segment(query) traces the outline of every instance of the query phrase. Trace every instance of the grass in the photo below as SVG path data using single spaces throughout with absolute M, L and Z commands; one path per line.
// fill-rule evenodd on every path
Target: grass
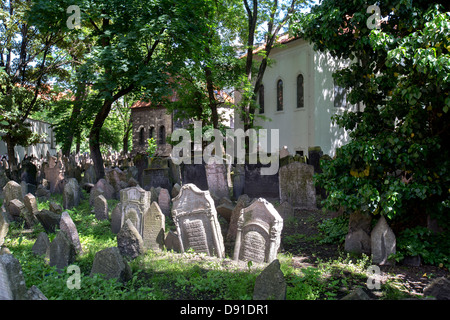
M 258 264 L 236 263 L 228 259 L 217 259 L 190 251 L 183 254 L 166 251 L 156 252 L 151 250 L 129 263 L 132 270 L 132 279 L 124 284 L 116 280 L 105 280 L 101 275 L 89 276 L 96 252 L 105 248 L 117 246 L 116 236 L 110 231 L 110 222 L 96 220 L 86 194 L 80 205 L 68 211 L 77 228 L 84 254 L 77 256 L 75 263 L 80 269 L 81 289 L 69 289 L 67 284 L 72 274 L 65 271 L 57 273 L 54 267 L 50 267 L 43 257 L 37 257 L 32 254 L 31 249 L 39 233 L 45 231 L 39 224 L 31 231 L 23 229 L 23 225 L 12 223 L 4 243 L 21 264 L 27 287 L 36 285 L 48 299 L 67 300 L 130 300 L 160 300 L 183 299 L 208 300 L 245 300 L 252 299 L 255 280 L 264 266 Z M 372 263 L 367 256 L 356 258 L 342 255 L 338 258 L 325 260 L 316 259 L 314 266 L 299 268 L 294 262 L 294 256 L 288 252 L 277 254 L 287 285 L 287 299 L 296 300 L 339 299 L 357 287 L 366 287 L 367 275 L 366 270 Z M 401 282 L 394 279 L 384 283 L 378 295 L 382 298 L 393 299 L 405 297 L 407 292 Z M 305 242 L 305 235 L 294 233 L 285 237 L 284 242 L 293 244 Z M 38 202 L 39 210 L 48 209 L 49 202 Z M 54 195 L 50 200 L 62 204 L 62 195 Z M 118 201 L 113 200 L 108 202 L 110 213 Z M 297 222 L 292 219 L 287 222 L 294 227 Z M 168 218 L 167 227 L 173 227 Z M 340 237 L 340 231 L 331 236 Z M 50 234 L 48 238 L 53 239 L 56 234 Z

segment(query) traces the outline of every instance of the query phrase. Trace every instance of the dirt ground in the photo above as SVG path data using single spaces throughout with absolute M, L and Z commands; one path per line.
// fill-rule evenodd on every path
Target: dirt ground
M 301 268 L 309 266 L 317 267 L 317 261 L 326 261 L 330 259 L 336 259 L 344 253 L 343 244 L 320 244 L 319 241 L 313 241 L 319 234 L 318 226 L 324 219 L 333 218 L 333 213 L 324 214 L 321 210 L 295 210 L 294 216 L 286 220 L 283 230 L 282 239 L 289 235 L 302 235 L 294 246 L 283 245 L 283 239 L 281 251 L 289 252 L 293 254 L 294 266 Z M 394 279 L 405 287 L 411 296 L 423 296 L 423 290 L 430 282 L 439 277 L 445 276 L 449 277 L 449 272 L 446 268 L 441 268 L 429 265 L 423 265 L 415 267 L 397 264 L 393 266 L 380 266 L 381 274 L 381 282 L 384 283 L 390 279 Z M 377 299 L 376 294 L 368 292 L 371 297 Z

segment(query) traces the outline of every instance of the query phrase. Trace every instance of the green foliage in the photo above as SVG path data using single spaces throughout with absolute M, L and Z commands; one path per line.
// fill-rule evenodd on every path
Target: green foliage
M 348 226 L 349 222 L 348 217 L 344 216 L 334 218 L 325 220 L 320 224 L 319 223 L 318 228 L 322 235 L 321 240 L 320 238 L 319 243 L 326 244 L 339 243 L 343 243 L 348 232 Z
M 423 263 L 443 267 L 450 268 L 450 258 L 448 254 L 450 251 L 450 238 L 448 237 L 448 233 L 436 233 L 424 227 L 419 226 L 405 230 L 398 235 L 396 248 L 397 252 L 393 256 L 393 258 L 400 261 L 407 256 L 419 256 L 423 259 Z
M 346 58 L 352 59 L 349 66 L 337 71 L 333 76 L 337 84 L 347 89 L 349 103 L 360 106 L 362 110 L 347 111 L 340 115 L 334 115 L 334 122 L 348 131 L 352 141 L 337 150 L 334 159 L 321 161 L 324 173 L 316 176 L 316 183 L 326 189 L 328 196 L 324 203 L 326 208 L 336 210 L 342 207 L 347 213 L 359 210 L 374 214 L 382 214 L 391 219 L 421 219 L 428 214 L 444 222 L 448 220 L 450 193 L 450 152 L 445 145 L 450 138 L 448 104 L 450 57 L 448 34 L 450 30 L 450 14 L 438 6 L 424 1 L 410 2 L 393 0 L 379 4 L 384 22 L 379 30 L 371 30 L 366 27 L 367 5 L 365 1 L 325 1 L 311 10 L 311 14 L 301 18 L 297 26 L 298 34 L 314 42 L 314 49 L 328 50 L 335 59 Z
M 146 151 L 149 158 L 153 158 L 155 155 L 157 148 L 157 144 L 156 139 L 152 137 L 152 138 L 147 139 L 147 142 L 148 146 Z

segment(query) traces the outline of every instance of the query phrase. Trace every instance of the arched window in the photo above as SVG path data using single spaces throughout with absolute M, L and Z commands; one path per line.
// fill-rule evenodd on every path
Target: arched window
M 304 106 L 304 79 L 302 74 L 299 74 L 297 77 L 297 108 L 303 108 Z
M 165 131 L 165 127 L 160 125 L 159 130 L 158 144 L 165 144 L 165 140 L 166 138 L 165 133 L 166 135 Z
M 149 128 L 149 138 L 153 138 L 154 136 L 154 127 L 153 126 Z
M 139 132 L 139 145 L 143 145 L 145 144 L 144 133 L 144 128 L 141 128 Z
M 280 78 L 277 83 L 277 111 L 282 111 L 283 109 L 283 82 Z
M 259 112 L 260 114 L 264 114 L 264 85 L 261 85 L 259 91 Z

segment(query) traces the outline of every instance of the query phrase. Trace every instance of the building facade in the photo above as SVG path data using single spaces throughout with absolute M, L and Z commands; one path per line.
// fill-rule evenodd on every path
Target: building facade
M 347 104 L 345 93 L 341 88 L 335 85 L 332 75 L 334 71 L 346 66 L 346 62 L 333 59 L 330 54 L 314 51 L 312 45 L 300 38 L 282 39 L 282 46 L 274 48 L 269 55 L 274 62 L 267 67 L 263 79 L 262 86 L 257 99 L 260 106 L 254 125 L 266 129 L 279 129 L 279 149 L 286 145 L 291 154 L 307 155 L 310 147 L 320 146 L 324 153 L 333 156 L 337 148 L 349 141 L 348 133 L 333 124 L 331 117 L 336 114 L 340 114 L 355 107 Z M 235 122 L 235 128 L 243 128 L 243 124 L 240 118 L 236 113 Z M 239 101 L 240 97 L 237 93 L 234 101 Z M 267 150 L 270 151 L 270 134 Z

